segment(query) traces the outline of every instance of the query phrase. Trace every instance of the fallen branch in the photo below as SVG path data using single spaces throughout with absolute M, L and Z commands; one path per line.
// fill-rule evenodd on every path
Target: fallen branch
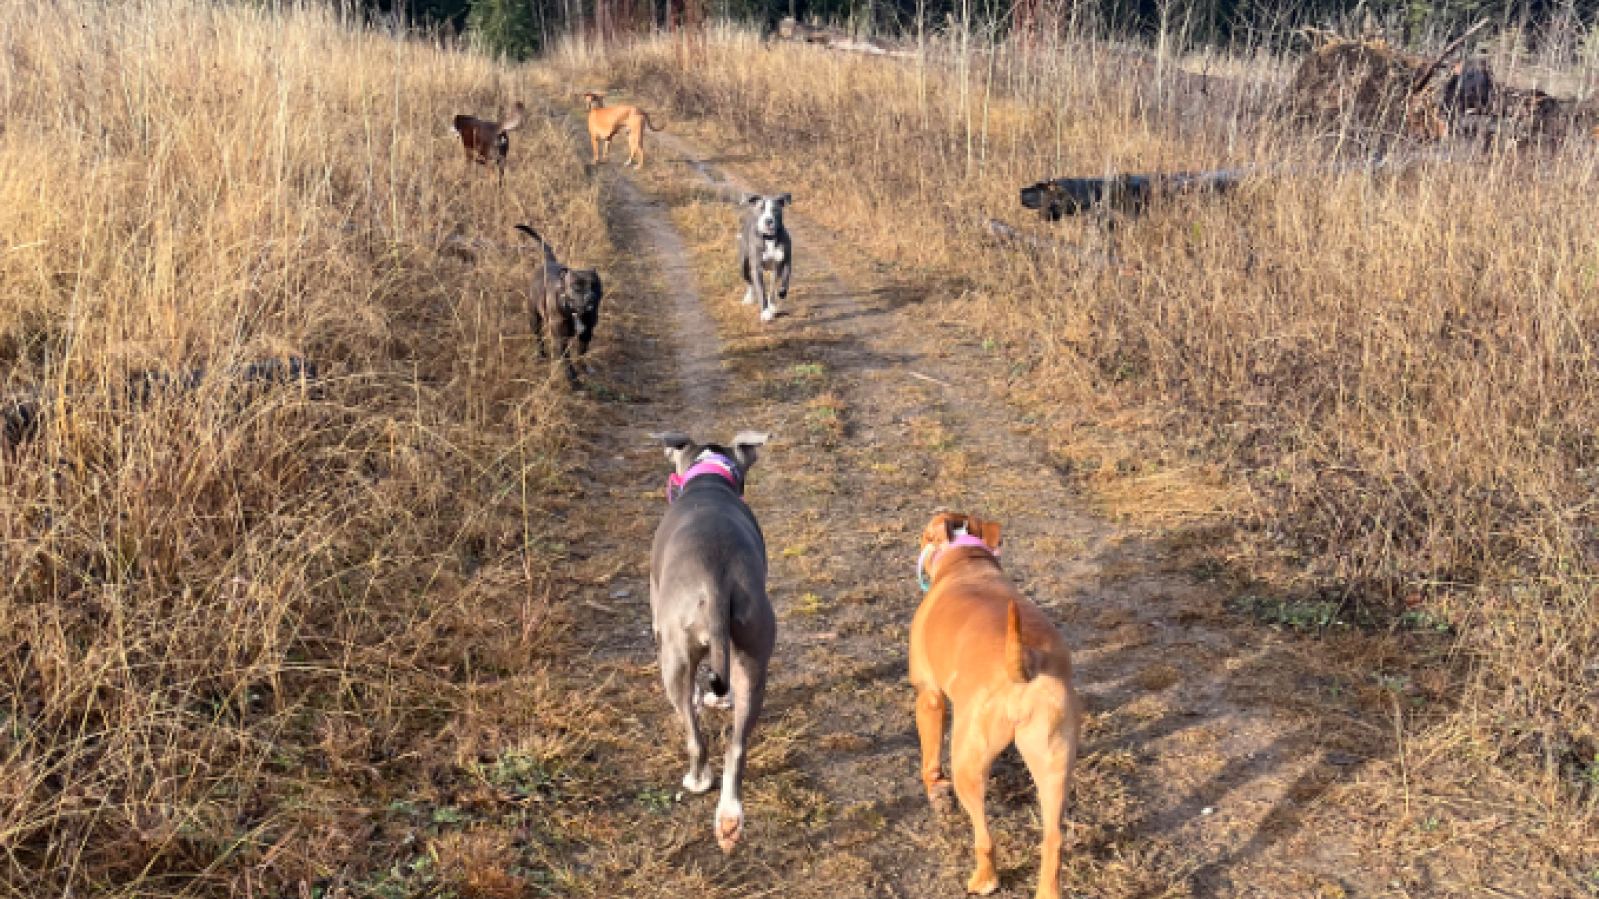
M 1228 192 L 1252 177 L 1298 177 L 1333 174 L 1349 171 L 1373 171 L 1404 168 L 1422 162 L 1447 160 L 1449 156 L 1443 153 L 1428 153 L 1307 166 L 1253 166 L 1205 172 L 1141 175 L 1116 175 L 1099 178 L 1061 178 L 1038 182 L 1020 189 L 1021 206 L 1036 210 L 1046 222 L 1100 210 L 1135 216 L 1145 213 L 1153 201 L 1164 195 Z
M 1446 59 L 1460 48 L 1473 35 L 1489 23 L 1489 19 L 1484 18 L 1467 30 L 1448 45 L 1426 66 L 1419 72 L 1410 89 L 1410 94 L 1413 95 L 1420 91 L 1431 79 L 1433 75 Z
M 779 24 L 778 33 L 783 39 L 817 45 L 834 50 L 863 53 L 869 55 L 913 58 L 916 54 L 911 51 L 891 49 L 872 41 L 854 37 L 838 29 L 804 24 L 786 16 Z

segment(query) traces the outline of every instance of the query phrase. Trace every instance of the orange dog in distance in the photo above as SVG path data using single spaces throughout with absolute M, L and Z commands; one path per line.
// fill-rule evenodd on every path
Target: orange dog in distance
M 619 131 L 625 128 L 628 132 L 629 156 L 623 167 L 633 164 L 636 155 L 638 167 L 642 168 L 645 154 L 643 144 L 645 127 L 658 132 L 665 128 L 654 126 L 646 113 L 634 106 L 607 107 L 603 106 L 605 94 L 600 92 L 587 92 L 582 96 L 588 105 L 588 127 L 593 147 L 593 163 L 598 164 L 608 157 L 611 141 Z
M 918 694 L 916 716 L 922 752 L 922 779 L 934 807 L 947 805 L 951 785 L 944 775 L 940 759 L 947 702 L 954 702 L 951 766 L 954 791 L 973 825 L 976 862 L 966 891 L 987 896 L 999 887 L 984 810 L 985 785 L 992 763 L 1008 744 L 1015 743 L 1038 789 L 1043 823 L 1042 859 L 1035 899 L 1058 899 L 1063 806 L 1077 753 L 1080 715 L 1067 647 L 1048 617 L 1016 590 L 999 566 L 999 524 L 964 515 L 944 513 L 935 516 L 924 531 L 919 568 L 930 585 L 913 622 L 910 637 L 910 679 Z

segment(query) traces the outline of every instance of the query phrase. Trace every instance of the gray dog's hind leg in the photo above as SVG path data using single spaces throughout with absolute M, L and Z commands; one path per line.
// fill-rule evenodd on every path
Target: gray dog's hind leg
M 741 797 L 741 786 L 746 764 L 746 750 L 763 705 L 767 670 L 766 658 L 771 653 L 768 645 L 764 654 L 756 655 L 736 650 L 730 675 L 734 709 L 734 722 L 726 754 L 721 797 L 717 808 L 714 828 L 720 847 L 725 851 L 732 851 L 742 836 L 744 819 Z
M 545 340 L 543 316 L 539 312 L 535 311 L 531 313 L 531 328 L 537 358 L 545 358 L 547 354 Z
M 679 715 L 685 729 L 689 769 L 683 780 L 683 787 L 693 793 L 702 793 L 710 789 L 715 779 L 709 765 L 694 700 L 694 676 L 699 660 L 692 658 L 682 645 L 682 634 L 664 634 L 660 654 L 660 665 L 664 688 L 670 702 Z
M 780 278 L 780 286 L 777 291 L 778 299 L 786 300 L 789 288 L 792 270 L 792 249 L 789 250 L 780 266 L 780 270 L 777 274 L 777 278 Z

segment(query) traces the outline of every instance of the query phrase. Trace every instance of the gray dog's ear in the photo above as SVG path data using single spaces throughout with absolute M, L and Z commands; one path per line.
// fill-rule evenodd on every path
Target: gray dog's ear
M 783 206 L 792 204 L 793 200 L 791 193 L 784 193 L 776 197 Z
M 661 441 L 669 455 L 686 447 L 692 445 L 693 441 L 691 437 L 683 432 L 667 432 L 651 433 L 647 435 L 652 439 Z
M 748 431 L 743 431 L 736 434 L 732 441 L 735 459 L 746 472 L 754 465 L 758 457 L 757 448 L 767 443 L 770 434 Z
M 746 193 L 742 195 L 741 203 L 748 205 L 757 205 L 762 199 L 761 195 L 753 193 Z

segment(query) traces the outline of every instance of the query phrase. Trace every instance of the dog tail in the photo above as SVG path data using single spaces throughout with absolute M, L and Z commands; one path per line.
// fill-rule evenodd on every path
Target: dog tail
M 650 130 L 658 132 L 665 130 L 665 126 L 655 127 L 648 113 L 641 112 L 641 115 L 646 125 Z
M 707 609 L 707 628 L 709 640 L 709 689 L 711 694 L 719 700 L 727 696 L 730 689 L 730 652 L 729 619 L 731 612 L 731 598 L 725 595 L 711 598 L 711 604 Z
M 497 132 L 503 134 L 521 127 L 525 110 L 524 104 L 519 101 L 514 104 L 511 114 L 498 124 Z
M 1016 602 L 1013 598 L 1009 604 L 1007 615 L 1007 624 L 1004 653 L 1006 672 L 1012 683 L 1023 684 L 1027 683 L 1033 678 L 1028 668 L 1025 646 L 1022 641 L 1020 613 Z
M 524 224 L 518 224 L 514 226 L 516 230 L 523 232 L 539 243 L 542 247 L 547 261 L 555 262 L 556 258 L 549 244 L 540 234 L 530 227 Z

